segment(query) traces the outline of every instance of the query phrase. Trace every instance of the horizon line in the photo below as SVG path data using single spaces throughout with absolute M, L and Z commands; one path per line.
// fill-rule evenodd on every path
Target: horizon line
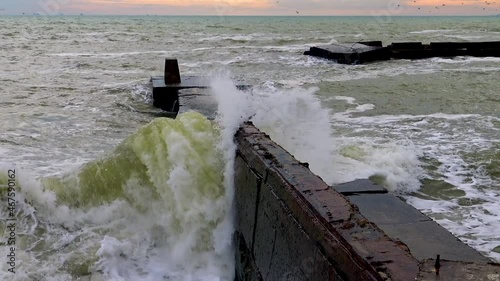
M 143 14 L 96 14 L 76 13 L 72 13 L 64 14 L 66 13 L 54 14 L 27 13 L 5 14 L 1 14 L 0 12 L 0 16 L 47 16 L 51 17 L 64 16 L 169 16 L 190 17 L 197 16 L 206 17 L 210 16 L 215 17 L 250 17 L 254 16 L 267 17 L 375 17 L 372 15 L 361 14 L 345 15 L 319 15 L 297 14 L 284 15 L 282 14 L 278 15 L 258 14 L 241 14 L 227 15 L 205 14 L 151 14 L 147 13 Z M 500 14 L 485 14 L 481 15 L 459 14 L 442 15 L 430 14 L 410 14 L 406 15 L 391 15 L 391 17 L 409 17 L 407 16 L 423 17 L 479 17 L 500 16 Z

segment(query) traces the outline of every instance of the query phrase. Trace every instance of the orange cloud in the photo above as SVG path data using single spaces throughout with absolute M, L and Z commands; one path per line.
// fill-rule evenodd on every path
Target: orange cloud
M 211 15 L 234 15 L 251 13 L 256 14 L 262 13 L 262 11 L 272 10 L 274 2 L 273 0 L 73 0 L 69 4 L 64 6 L 64 12 L 75 11 L 91 14 L 150 14 L 192 15 L 198 15 L 202 14 Z
M 222 1 L 206 0 L 117 0 L 87 0 L 86 3 L 91 4 L 97 5 L 108 4 L 112 4 L 118 6 L 144 6 L 148 5 L 169 6 L 181 7 L 198 6 L 202 6 L 206 7 L 211 6 L 227 6 L 243 8 L 271 8 L 271 1 L 267 0 L 263 0 L 257 1 L 253 0 L 226 0 Z

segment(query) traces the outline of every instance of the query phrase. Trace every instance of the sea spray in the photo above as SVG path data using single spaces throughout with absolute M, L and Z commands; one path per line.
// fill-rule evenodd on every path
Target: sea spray
M 335 144 L 329 111 L 322 106 L 320 100 L 313 95 L 319 90 L 315 88 L 305 89 L 301 88 L 285 89 L 278 89 L 268 86 L 255 88 L 249 92 L 238 91 L 226 73 L 221 75 L 211 84 L 219 106 L 218 124 L 224 124 L 227 130 L 223 139 L 231 140 L 239 125 L 243 122 L 248 120 L 253 122 L 259 129 L 269 134 L 272 139 L 286 149 L 299 160 L 310 164 L 310 169 L 328 182 L 334 182 L 332 170 L 334 169 Z M 231 147 L 232 143 L 227 146 Z
M 215 280 L 220 281 L 233 280 L 234 270 L 234 258 L 231 246 L 231 221 L 227 220 L 228 205 L 224 175 L 225 159 L 216 144 L 222 139 L 213 123 L 200 114 L 189 112 L 179 115 L 176 120 L 161 118 L 156 119 L 125 140 L 115 151 L 105 158 L 85 164 L 81 169 L 61 177 L 44 179 L 39 183 L 23 185 L 22 192 L 37 209 L 37 219 L 40 223 L 36 224 L 29 242 L 19 249 L 21 265 L 15 275 L 9 275 L 3 268 L 1 273 L 5 280 L 41 279 L 46 280 L 76 280 L 84 275 L 99 280 Z
M 131 145 L 145 167 L 150 180 L 161 199 L 161 205 L 152 210 L 155 219 L 150 227 L 152 238 L 156 247 L 149 254 L 157 257 L 149 260 L 154 264 L 145 271 L 152 281 L 161 276 L 155 276 L 159 266 L 167 267 L 168 273 L 163 275 L 174 280 L 231 280 L 234 269 L 231 252 L 215 249 L 213 233 L 225 219 L 227 208 L 222 169 L 224 164 L 216 145 L 218 138 L 212 128 L 213 124 L 200 114 L 191 112 L 179 116 L 176 120 L 165 119 L 162 121 L 176 124 L 180 126 L 154 126 L 151 131 L 141 132 Z M 108 260 L 116 258 L 116 254 L 111 256 L 108 245 L 103 242 L 100 260 L 97 264 L 97 269 L 103 270 L 108 276 L 123 277 L 105 267 Z M 122 242 L 108 239 L 111 244 L 123 247 Z M 165 137 L 164 141 L 156 143 L 157 138 Z M 122 266 L 122 270 L 128 270 Z
M 228 202 L 226 216 L 223 223 L 221 223 L 214 233 L 216 252 L 226 252 L 230 253 L 234 256 L 232 240 L 232 236 L 234 232 L 234 220 L 235 208 L 233 203 L 234 193 L 234 163 L 236 150 L 236 146 L 234 142 L 234 136 L 241 124 L 249 119 L 252 113 L 252 107 L 248 106 L 251 96 L 244 92 L 238 90 L 232 80 L 228 78 L 228 73 L 218 75 L 211 83 L 211 91 L 218 103 L 218 109 L 216 119 L 216 124 L 218 124 L 220 132 L 220 140 L 217 146 L 218 150 L 222 153 L 225 161 L 224 174 L 224 185 L 226 188 L 226 202 Z
M 363 178 L 371 178 L 392 191 L 402 193 L 409 193 L 417 191 L 420 187 L 424 172 L 420 159 L 422 152 L 412 141 L 387 141 L 382 144 L 378 144 L 358 138 L 347 138 L 333 130 L 336 115 L 322 105 L 322 100 L 315 95 L 319 89 L 314 87 L 308 88 L 277 88 L 267 82 L 262 86 L 253 88 L 251 92 L 243 92 L 235 90 L 233 84 L 228 78 L 218 78 L 213 86 L 217 91 L 216 95 L 219 105 L 219 112 L 226 112 L 225 116 L 231 116 L 227 122 L 232 122 L 233 127 L 247 119 L 251 121 L 261 130 L 270 135 L 273 140 L 286 149 L 300 161 L 309 163 L 310 169 L 329 184 L 337 184 Z M 374 109 L 372 104 L 357 104 L 355 98 L 339 97 L 354 105 L 355 109 L 348 113 L 342 113 L 343 118 L 349 118 L 351 113 Z M 227 73 L 220 77 L 228 77 Z
M 335 143 L 334 134 L 330 120 L 330 111 L 322 106 L 320 100 L 313 95 L 319 90 L 315 88 L 304 89 L 300 88 L 294 88 L 292 89 L 283 89 L 271 91 L 262 90 L 258 90 L 254 92 L 253 106 L 255 109 L 255 113 L 252 119 L 256 126 L 270 135 L 273 140 L 285 148 L 300 161 L 309 163 L 310 169 L 328 183 L 335 182 L 335 177 L 333 172 L 336 168 L 335 157 Z

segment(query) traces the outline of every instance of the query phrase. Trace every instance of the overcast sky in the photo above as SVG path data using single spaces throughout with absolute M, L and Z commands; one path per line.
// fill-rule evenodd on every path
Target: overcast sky
M 0 0 L 0 14 L 31 14 L 35 13 L 44 14 L 106 14 L 139 15 L 151 14 L 162 15 L 296 15 L 298 11 L 300 15 L 379 15 L 383 16 L 398 15 L 483 15 L 500 14 L 500 0 L 354 0 Z

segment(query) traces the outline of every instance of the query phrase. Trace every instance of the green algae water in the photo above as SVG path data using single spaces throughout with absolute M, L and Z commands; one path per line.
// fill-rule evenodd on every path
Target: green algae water
M 372 17 L 212 17 L 107 16 L 13 17 L 1 16 L 0 21 L 0 231 L 0 255 L 6 258 L 10 254 L 8 218 L 16 218 L 16 273 L 12 274 L 8 263 L 0 264 L 0 280 L 138 280 L 233 281 L 234 258 L 231 240 L 232 227 L 232 164 L 235 148 L 231 138 L 239 124 L 248 118 L 331 185 L 361 178 L 371 178 L 433 218 L 463 241 L 495 260 L 500 260 L 500 207 L 500 166 L 499 161 L 500 111 L 500 59 L 463 57 L 389 61 L 364 65 L 349 66 L 302 55 L 309 47 L 326 43 L 383 40 L 385 44 L 403 41 L 500 41 L 500 23 L 497 17 L 392 17 L 382 21 Z M 182 114 L 175 120 L 156 117 L 161 113 L 152 106 L 149 77 L 162 74 L 164 57 L 177 57 L 183 74 L 229 73 L 213 81 L 211 92 L 186 92 L 186 97 L 203 96 L 215 119 L 210 120 L 195 111 L 187 101 L 181 105 Z M 9 211 L 9 170 L 15 170 L 16 207 L 14 212 Z M 251 94 L 236 91 L 232 81 L 255 85 Z
M 189 175 L 188 179 L 191 185 L 202 188 L 197 196 L 213 199 L 219 197 L 223 194 L 222 181 L 222 160 L 215 148 L 216 137 L 212 128 L 212 123 L 200 114 L 190 112 L 179 116 L 176 120 L 165 118 L 158 118 L 129 137 L 115 149 L 112 155 L 104 159 L 85 164 L 76 174 L 67 175 L 62 178 L 46 178 L 42 182 L 47 189 L 55 192 L 59 202 L 71 206 L 84 207 L 109 203 L 117 199 L 122 199 L 132 202 L 137 202 L 135 192 L 151 194 L 152 198 L 162 197 L 166 200 L 173 200 L 166 205 L 171 206 L 177 203 L 175 196 L 172 192 L 172 188 L 180 188 L 169 182 L 172 176 L 170 172 L 178 173 L 176 169 L 179 165 Z M 125 190 L 128 185 L 132 189 L 143 188 L 143 190 Z M 193 190 L 189 189 L 180 191 L 189 193 Z
M 44 178 L 37 182 L 17 183 L 17 190 L 20 202 L 15 214 L 17 221 L 17 269 L 16 278 L 11 279 L 4 273 L 3 280 L 44 280 L 48 273 L 53 280 L 66 280 L 88 278 L 95 280 L 161 280 L 167 277 L 184 279 L 187 274 L 195 280 L 232 280 L 234 265 L 230 243 L 217 241 L 217 229 L 223 225 L 229 209 L 224 182 L 224 156 L 216 145 L 220 140 L 220 129 L 204 116 L 195 112 L 183 113 L 175 119 L 157 118 L 128 137 L 109 155 L 101 159 L 86 163 L 81 168 L 66 174 Z M 8 174 L 2 174 L 0 185 L 7 186 Z M 1 194 L 2 202 L 6 201 L 7 191 L 3 188 Z M 160 273 L 156 267 L 161 264 L 163 268 Z M 1 214 L 7 218 L 4 207 Z M 3 223 L 1 229 L 6 230 Z

